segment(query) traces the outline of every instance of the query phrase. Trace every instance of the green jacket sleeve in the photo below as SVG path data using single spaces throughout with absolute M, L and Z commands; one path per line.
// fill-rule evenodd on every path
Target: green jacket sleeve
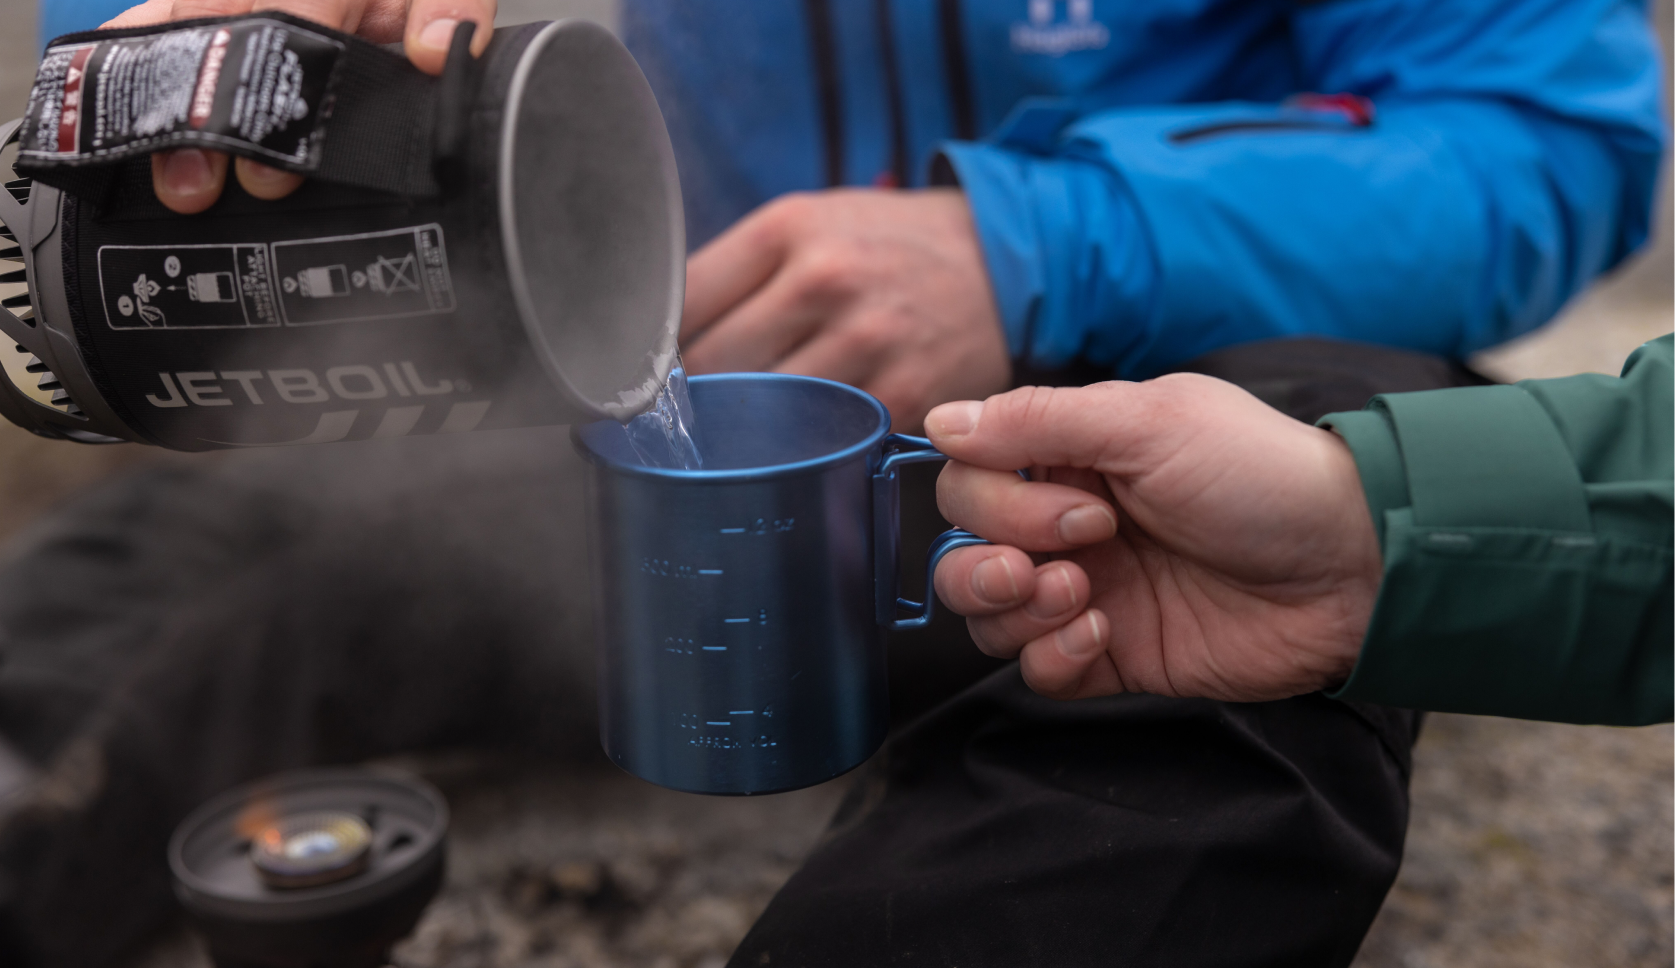
M 1581 723 L 1634 725 L 1673 720 L 1674 666 L 1673 485 L 1673 335 L 1642 346 L 1629 359 L 1620 378 L 1592 374 L 1517 384 L 1378 396 L 1363 411 L 1332 414 L 1320 421 L 1344 437 L 1357 463 L 1385 559 L 1383 583 L 1356 669 L 1334 696 L 1405 707 Z

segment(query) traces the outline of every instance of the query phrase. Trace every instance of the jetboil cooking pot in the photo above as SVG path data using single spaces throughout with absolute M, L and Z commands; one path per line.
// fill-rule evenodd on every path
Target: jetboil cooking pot
M 579 20 L 499 29 L 480 58 L 469 54 L 470 26 L 459 31 L 442 77 L 428 77 L 394 50 L 292 16 L 270 13 L 67 35 L 47 46 L 24 118 L 0 126 L 0 164 L 15 168 L 0 202 L 0 352 L 0 415 L 38 434 L 86 442 L 139 441 L 187 451 L 622 419 L 649 408 L 675 361 L 686 257 L 680 193 L 668 136 L 650 88 L 628 52 L 607 30 Z M 195 216 L 165 210 L 152 193 L 149 155 L 160 149 L 191 146 L 220 150 L 307 175 L 305 186 L 279 202 L 246 195 L 231 178 L 218 204 Z

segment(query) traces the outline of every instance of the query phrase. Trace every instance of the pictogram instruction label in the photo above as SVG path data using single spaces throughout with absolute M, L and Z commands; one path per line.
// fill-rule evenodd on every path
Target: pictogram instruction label
M 452 311 L 455 305 L 440 226 L 433 224 L 393 231 L 274 243 L 271 247 L 280 289 L 281 310 L 287 324 L 300 325 L 421 315 Z
M 268 247 L 262 244 L 229 245 L 105 246 L 98 250 L 98 268 L 105 314 L 112 330 L 269 327 L 281 325 L 280 305 L 275 293 Z
M 375 233 L 281 242 L 213 245 L 103 246 L 97 252 L 102 301 L 109 327 L 119 330 L 296 326 L 418 316 L 453 311 L 455 305 L 441 226 L 432 224 Z

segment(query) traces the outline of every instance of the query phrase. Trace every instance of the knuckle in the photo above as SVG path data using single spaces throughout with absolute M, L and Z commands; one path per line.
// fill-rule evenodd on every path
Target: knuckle
M 1015 442 L 1018 447 L 1024 438 L 1030 439 L 1035 430 L 1035 414 L 1042 411 L 1044 399 L 1053 391 L 1043 387 L 1021 387 L 1006 393 L 992 397 L 984 402 L 979 423 L 990 437 Z M 1028 452 L 1034 449 L 1028 444 Z
M 815 218 L 816 196 L 809 192 L 795 192 L 780 196 L 767 203 L 761 210 L 761 220 L 769 227 L 782 234 L 789 234 L 808 223 Z
M 942 599 L 949 601 L 956 600 L 960 603 L 964 597 L 961 593 L 973 564 L 972 556 L 960 553 L 971 549 L 961 548 L 941 559 L 934 572 L 935 587 Z
M 968 466 L 957 461 L 948 461 L 942 469 L 936 481 L 936 499 L 941 513 L 949 519 L 953 519 L 953 514 L 959 514 L 967 508 L 973 479 L 969 471 Z
M 1228 384 L 1215 378 L 1200 374 L 1174 372 L 1136 385 L 1138 406 L 1149 416 L 1166 419 L 1181 415 L 1212 395 L 1220 393 Z
M 1021 652 L 1021 672 L 1023 680 L 1034 692 L 1047 698 L 1059 700 L 1073 698 L 1079 686 L 1077 677 L 1071 682 L 1045 668 L 1046 663 L 1041 661 L 1036 649 L 1028 648 Z
M 850 325 L 828 325 L 822 334 L 825 339 L 829 341 L 835 356 L 855 363 L 863 358 L 862 347 L 859 336 Z M 863 387 L 891 408 L 891 388 L 872 383 Z
M 892 330 L 877 318 L 865 318 L 847 326 L 840 335 L 846 349 L 856 358 L 873 360 L 879 358 L 892 347 L 894 340 Z M 912 389 L 897 382 L 888 392 L 899 397 L 914 396 Z
M 994 658 L 1007 659 L 1013 658 L 1019 651 L 1022 643 L 1007 634 L 1002 622 L 997 618 L 971 618 L 967 620 L 970 636 L 979 650 L 985 654 Z
M 936 571 L 934 585 L 935 594 L 952 611 L 966 616 L 970 610 L 969 603 L 961 593 L 961 579 L 952 576 L 953 566 L 942 563 Z
M 345 0 L 283 0 L 279 2 L 267 0 L 275 8 L 330 26 L 342 29 L 348 25 L 351 5 Z M 259 5 L 266 1 L 259 0 Z
M 785 246 L 790 236 L 792 223 L 787 214 L 788 198 L 784 196 L 768 202 L 751 212 L 717 239 L 708 244 L 708 249 L 727 236 L 738 236 L 751 248 L 775 249 Z
M 993 399 L 997 404 L 997 416 L 1010 430 L 1028 427 L 1040 421 L 1053 404 L 1058 389 L 1049 387 L 1029 386 L 1018 388 Z
M 801 254 L 798 269 L 801 289 L 812 297 L 826 300 L 848 293 L 852 287 L 856 276 L 856 261 L 843 247 L 830 244 L 811 245 Z
M 371 40 L 378 42 L 401 41 L 405 31 L 407 15 L 407 4 L 397 0 L 365 0 L 358 11 L 353 9 L 346 22 L 354 20 L 356 31 Z M 485 20 L 479 20 L 480 28 L 474 40 L 482 39 L 487 33 L 482 26 Z
M 147 0 L 120 12 L 101 25 L 101 29 L 106 29 L 150 25 L 168 20 L 172 14 L 172 5 L 170 0 Z

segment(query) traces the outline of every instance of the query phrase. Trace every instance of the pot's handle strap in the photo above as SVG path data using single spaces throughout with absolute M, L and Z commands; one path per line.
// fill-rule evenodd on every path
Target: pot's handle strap
M 122 161 L 170 148 L 195 147 L 223 151 L 332 182 L 412 196 L 436 196 L 440 100 L 458 111 L 468 93 L 460 76 L 472 68 L 465 44 L 455 44 L 443 78 L 431 78 L 412 66 L 400 52 L 292 15 L 269 11 L 250 15 L 178 21 L 148 26 L 74 33 L 51 41 L 39 66 L 20 136 L 17 170 L 34 179 L 92 201 L 102 199 Z M 445 118 L 442 127 L 451 140 L 444 153 L 463 147 L 459 119 Z
M 900 488 L 898 468 L 904 464 L 948 460 L 947 456 L 939 452 L 924 438 L 893 434 L 885 440 L 882 459 L 873 480 L 876 621 L 882 626 L 896 631 L 924 627 L 930 620 L 934 611 L 933 575 L 938 563 L 947 553 L 960 547 L 990 542 L 962 529 L 951 529 L 938 536 L 928 550 L 926 602 L 915 602 L 899 596 L 900 512 Z M 898 618 L 901 609 L 912 614 L 907 618 Z

